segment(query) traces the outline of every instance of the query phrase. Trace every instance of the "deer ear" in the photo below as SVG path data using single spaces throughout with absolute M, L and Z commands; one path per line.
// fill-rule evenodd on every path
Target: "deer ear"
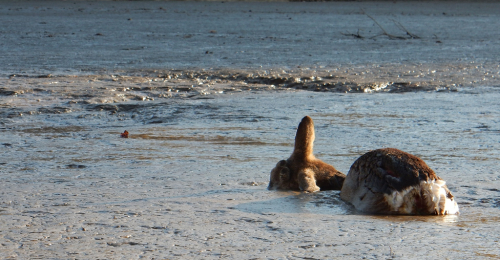
M 276 166 L 277 167 L 285 167 L 287 162 L 285 161 L 287 160 L 282 160 L 278 162 Z

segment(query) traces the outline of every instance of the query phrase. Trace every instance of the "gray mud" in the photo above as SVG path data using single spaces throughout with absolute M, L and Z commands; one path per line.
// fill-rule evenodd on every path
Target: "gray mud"
M 222 69 L 256 69 L 283 68 L 287 70 L 300 68 L 336 68 L 340 65 L 348 65 L 348 68 L 369 66 L 432 64 L 473 64 L 480 67 L 491 67 L 498 72 L 498 59 L 496 54 L 500 52 L 498 24 L 500 4 L 495 2 L 405 2 L 386 2 L 382 1 L 305 3 L 273 2 L 266 3 L 236 2 L 91 1 L 2 1 L 0 8 L 2 62 L 0 68 L 1 74 L 71 74 L 105 72 L 116 70 L 155 69 Z M 431 71 L 440 71 L 439 67 L 433 67 Z M 406 74 L 412 74 L 410 68 Z
M 0 259 L 382 259 L 499 258 L 499 151 L 500 146 L 498 40 L 498 3 L 397 2 L 271 3 L 141 2 L 18 2 L 2 2 L 1 14 L 0 115 Z M 364 216 L 339 199 L 338 191 L 324 191 L 312 194 L 266 190 L 270 171 L 278 161 L 291 155 L 296 127 L 305 114 L 314 118 L 316 129 L 315 155 L 345 173 L 358 156 L 372 149 L 392 146 L 419 156 L 444 179 L 459 202 L 460 216 Z M 127 129 L 130 138 L 119 137 Z
M 75 103 L 69 108 L 62 102 L 61 109 L 37 109 L 37 113 L 1 119 L 1 206 L 0 210 L 2 258 L 112 258 L 237 258 L 241 259 L 330 258 L 441 258 L 498 257 L 498 211 L 500 200 L 498 167 L 500 139 L 500 123 L 497 119 L 499 92 L 494 89 L 470 89 L 453 92 L 421 92 L 356 94 L 322 93 L 307 91 L 243 92 L 157 100 L 133 101 L 110 104 Z M 338 190 L 310 194 L 266 190 L 270 170 L 278 160 L 288 157 L 291 152 L 296 126 L 303 115 L 310 115 L 315 120 L 317 136 L 315 150 L 317 156 L 345 173 L 357 157 L 369 150 L 382 147 L 396 147 L 420 156 L 444 179 L 458 200 L 461 214 L 447 217 L 373 216 L 359 214 L 339 199 Z M 130 132 L 129 138 L 119 138 L 124 129 Z

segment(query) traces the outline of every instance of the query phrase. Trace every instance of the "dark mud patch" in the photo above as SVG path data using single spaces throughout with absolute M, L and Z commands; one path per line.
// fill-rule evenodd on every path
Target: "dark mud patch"
M 20 132 L 34 134 L 54 134 L 71 133 L 78 132 L 87 131 L 87 127 L 77 126 L 53 126 L 49 127 L 44 127 L 28 128 L 20 130 Z
M 226 122 L 253 122 L 270 121 L 269 117 L 256 114 L 250 110 L 238 108 L 233 104 L 221 105 L 217 105 L 205 103 L 183 104 L 174 101 L 170 102 L 141 102 L 130 104 L 89 104 L 84 108 L 88 111 L 97 112 L 106 112 L 110 115 L 115 115 L 129 118 L 144 124 L 175 124 L 180 121 L 191 120 L 214 120 Z
M 67 167 L 65 168 L 70 169 L 83 169 L 88 167 L 86 165 L 74 164 L 69 164 L 65 166 Z
M 130 139 L 143 139 L 163 141 L 182 141 L 205 142 L 214 144 L 233 145 L 251 145 L 262 146 L 269 145 L 271 144 L 262 141 L 258 138 L 240 137 L 233 137 L 218 135 L 214 136 L 204 135 L 165 135 L 149 134 L 138 134 L 130 135 Z
M 87 108 L 88 111 L 105 111 L 114 113 L 119 112 L 140 112 L 145 109 L 152 108 L 160 106 L 164 106 L 162 107 L 168 106 L 168 104 L 162 103 L 160 104 L 115 104 L 117 105 L 109 104 L 88 105 Z
M 72 109 L 68 107 L 64 107 L 54 106 L 56 107 L 44 108 L 39 108 L 38 111 L 39 113 L 46 114 L 59 114 L 68 113 L 72 112 Z
M 448 82 L 437 80 L 418 80 L 419 76 L 423 76 L 424 72 L 414 72 L 416 78 L 411 77 L 401 79 L 399 75 L 395 77 L 391 75 L 399 72 L 389 73 L 386 71 L 380 71 L 378 76 L 375 71 L 358 71 L 355 69 L 341 72 L 337 70 L 334 72 L 326 70 L 303 71 L 299 70 L 295 71 L 282 71 L 276 70 L 248 71 L 226 70 L 198 71 L 180 71 L 176 70 L 168 71 L 122 71 L 121 73 L 144 77 L 149 77 L 157 80 L 183 80 L 197 82 L 202 82 L 210 85 L 219 84 L 228 84 L 230 87 L 222 89 L 226 92 L 234 91 L 236 89 L 246 90 L 283 89 L 293 89 L 320 92 L 349 93 L 363 93 L 382 92 L 393 93 L 427 91 L 444 91 L 455 92 L 462 83 L 456 82 Z M 193 91 L 195 88 L 174 88 L 172 90 L 183 91 Z M 361 74 L 375 74 L 371 79 Z
M 25 91 L 19 90 L 12 90 L 5 88 L 0 88 L 0 96 L 14 96 L 19 94 L 23 94 L 24 92 Z

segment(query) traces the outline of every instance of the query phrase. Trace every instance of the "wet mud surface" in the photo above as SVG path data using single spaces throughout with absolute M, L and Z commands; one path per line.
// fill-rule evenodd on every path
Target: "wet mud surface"
M 305 258 L 323 259 L 341 257 L 374 258 L 497 257 L 497 219 L 500 196 L 498 189 L 498 147 L 500 143 L 500 127 L 496 114 L 500 93 L 494 89 L 484 89 L 462 89 L 456 92 L 350 93 L 320 93 L 312 91 L 245 91 L 227 94 L 198 95 L 205 98 L 182 97 L 159 100 L 130 101 L 110 104 L 75 103 L 70 109 L 44 112 L 35 106 L 28 106 L 36 112 L 4 118 L 0 124 L 2 201 L 0 215 L 2 222 L 2 258 L 142 258 L 254 258 L 258 259 Z M 373 216 L 360 214 L 340 199 L 336 190 L 310 194 L 268 191 L 269 172 L 278 160 L 288 157 L 292 150 L 295 129 L 302 116 L 308 114 L 315 120 L 317 137 L 314 154 L 345 173 L 357 157 L 369 150 L 384 147 L 396 147 L 420 156 L 445 180 L 457 199 L 461 212 L 459 216 L 436 217 L 392 216 Z M 124 130 L 129 131 L 129 138 L 119 137 Z
M 499 4 L 495 2 L 462 1 L 457 3 L 412 1 L 390 2 L 391 1 L 300 3 L 280 2 L 257 3 L 247 2 L 118 1 L 45 1 L 41 2 L 23 1 L 5 1 L 0 8 L 2 63 L 0 67 L 0 74 L 65 74 L 105 72 L 122 69 L 193 69 L 207 68 L 218 69 L 321 68 L 336 67 L 340 64 L 351 67 L 367 65 L 449 63 L 498 66 L 496 53 L 500 53 L 498 42 Z
M 427 2 L 297 3 L 103 2 L 77 1 L 45 5 L 38 2 L 6 2 L 1 8 L 0 48 L 4 54 L 0 74 L 0 259 L 381 259 L 500 258 L 498 244 L 500 129 L 499 106 L 498 25 L 497 3 L 438 3 L 431 8 Z M 270 171 L 278 161 L 291 155 L 296 127 L 304 115 L 312 116 L 316 129 L 315 155 L 345 173 L 358 157 L 371 149 L 394 147 L 419 156 L 444 179 L 459 203 L 460 216 L 377 216 L 361 214 L 339 199 L 338 191 L 323 191 L 311 194 L 266 190 Z M 125 130 L 129 138 L 120 137 Z

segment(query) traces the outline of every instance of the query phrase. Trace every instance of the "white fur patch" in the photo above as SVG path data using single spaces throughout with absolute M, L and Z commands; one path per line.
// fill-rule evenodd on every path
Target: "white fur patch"
M 418 185 L 409 187 L 399 192 L 395 191 L 390 194 L 385 194 L 384 197 L 391 211 L 401 214 L 414 214 L 419 211 L 418 208 L 424 206 L 428 212 L 434 212 L 439 215 L 458 214 L 459 212 L 458 206 L 455 200 L 446 197 L 446 190 L 444 187 L 446 182 L 442 180 L 434 180 L 432 181 L 423 181 Z M 420 197 L 422 201 L 416 201 L 415 197 Z

